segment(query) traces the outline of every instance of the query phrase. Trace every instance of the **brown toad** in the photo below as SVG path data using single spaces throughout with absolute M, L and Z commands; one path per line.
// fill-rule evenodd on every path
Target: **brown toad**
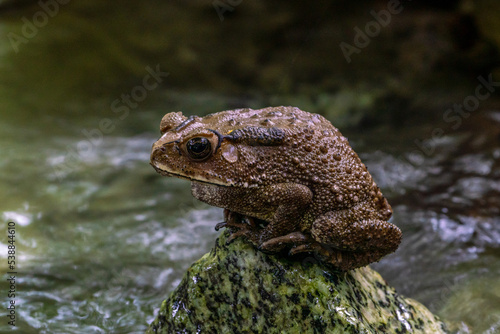
M 291 107 L 270 107 L 261 110 L 241 109 L 218 112 L 202 117 L 192 116 L 187 118 L 180 112 L 166 114 L 161 121 L 160 129 L 163 136 L 152 146 L 151 164 L 161 175 L 178 177 L 191 180 L 193 197 L 212 205 L 225 208 L 225 222 L 218 224 L 217 229 L 224 226 L 232 229 L 231 240 L 238 236 L 244 236 L 261 250 L 272 252 L 288 250 L 290 254 L 316 252 L 322 260 L 341 270 L 349 270 L 369 264 L 396 250 L 401 240 L 401 230 L 387 221 L 392 213 L 391 208 L 358 156 L 350 146 L 346 138 L 322 116 Z

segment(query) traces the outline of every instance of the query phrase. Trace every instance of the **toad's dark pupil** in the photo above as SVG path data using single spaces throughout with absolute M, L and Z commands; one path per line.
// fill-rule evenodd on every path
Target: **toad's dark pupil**
M 209 156 L 211 152 L 211 145 L 210 141 L 206 138 L 202 137 L 197 137 L 189 140 L 186 145 L 187 151 L 189 155 L 192 159 L 199 160 L 203 159 Z
M 196 154 L 202 153 L 206 148 L 207 146 L 207 140 L 205 139 L 201 139 L 197 141 L 193 140 L 192 140 L 189 147 L 191 151 Z

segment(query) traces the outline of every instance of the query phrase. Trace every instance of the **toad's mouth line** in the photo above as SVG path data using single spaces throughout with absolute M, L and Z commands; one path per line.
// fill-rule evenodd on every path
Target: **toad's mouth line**
M 189 177 L 189 176 L 164 170 L 155 166 L 154 164 L 150 163 L 156 171 L 160 174 L 164 176 L 181 178 L 189 181 L 196 182 L 213 185 L 215 186 L 226 187 L 230 187 L 235 185 L 229 184 L 224 184 L 207 180 L 206 179 Z

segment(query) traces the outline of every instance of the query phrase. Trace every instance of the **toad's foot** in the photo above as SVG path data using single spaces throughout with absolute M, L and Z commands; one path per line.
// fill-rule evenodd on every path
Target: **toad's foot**
M 374 250 L 363 252 L 353 252 L 337 250 L 329 250 L 329 254 L 328 257 L 325 257 L 325 262 L 330 266 L 334 268 L 342 271 L 346 271 L 365 266 L 371 263 L 379 261 L 386 253 L 385 251 L 381 250 Z
M 273 238 L 268 240 L 264 242 L 259 245 L 259 249 L 264 251 L 271 252 L 279 252 L 285 248 L 289 248 L 290 247 L 294 248 L 299 247 L 305 243 L 306 243 L 312 239 L 300 232 L 293 232 L 286 235 Z
M 335 270 L 346 271 L 361 267 L 377 261 L 384 255 L 384 251 L 382 250 L 359 251 L 355 252 L 351 251 L 337 249 L 313 240 L 312 238 L 308 237 L 302 244 L 298 243 L 291 248 L 288 255 L 296 255 L 302 253 L 311 253 L 319 260 Z
M 289 253 L 291 255 L 295 255 L 301 253 L 314 253 L 318 258 L 320 260 L 335 270 L 346 271 L 361 267 L 377 261 L 385 254 L 383 250 L 360 251 L 356 252 L 337 249 L 314 241 L 302 244 L 291 249 Z
M 252 217 L 248 217 L 232 211 L 225 209 L 224 212 L 224 222 L 219 223 L 214 227 L 217 231 L 222 228 L 229 228 L 231 233 L 226 243 L 228 244 L 233 241 L 236 237 L 244 236 L 255 244 L 255 241 L 260 237 L 260 233 L 257 230 L 257 225 L 258 225 Z

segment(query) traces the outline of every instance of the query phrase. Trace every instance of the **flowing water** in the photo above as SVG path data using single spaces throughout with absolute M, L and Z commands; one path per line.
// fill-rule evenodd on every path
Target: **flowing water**
M 54 68 L 58 55 L 36 54 L 37 43 L 43 44 L 45 31 L 41 31 L 39 39 L 30 41 L 25 53 L 14 54 L 7 43 L 0 45 L 2 76 L 0 80 L 0 213 L 1 217 L 0 244 L 1 291 L 0 332 L 37 333 L 142 333 L 153 319 L 162 302 L 177 285 L 188 267 L 211 248 L 218 234 L 213 228 L 222 218 L 222 210 L 208 206 L 191 198 L 189 182 L 159 176 L 149 164 L 150 147 L 159 135 L 159 122 L 164 113 L 181 109 L 191 113 L 212 112 L 239 105 L 237 101 L 214 97 L 208 92 L 172 92 L 168 87 L 160 86 L 136 107 L 120 103 L 120 110 L 112 102 L 136 88 L 137 82 L 121 82 L 113 89 L 94 98 L 62 98 L 77 78 L 88 78 L 89 67 L 70 67 L 66 72 L 43 70 L 38 67 Z M 438 119 L 402 126 L 380 125 L 368 128 L 354 127 L 342 129 L 393 206 L 393 222 L 403 229 L 404 238 L 399 250 L 373 266 L 401 293 L 423 303 L 447 321 L 459 333 L 498 333 L 500 327 L 500 111 L 492 109 L 471 116 L 455 131 Z M 10 288 L 7 259 L 9 248 L 8 222 L 15 223 L 16 269 L 16 327 L 8 325 L 8 292 Z M 140 66 L 139 77 L 147 75 L 147 67 L 155 69 L 153 61 Z M 105 88 L 84 80 L 91 93 Z M 443 135 L 431 141 L 433 130 L 443 127 Z M 6 32 L 12 25 L 0 24 L 0 31 Z M 112 49 L 111 39 L 100 42 Z M 48 33 L 64 39 L 55 29 Z M 258 103 L 249 104 L 253 107 L 266 107 Z
M 95 332 L 130 333 L 144 331 L 165 297 L 173 290 L 190 264 L 210 250 L 217 235 L 213 226 L 222 219 L 222 211 L 192 199 L 188 182 L 157 175 L 148 163 L 150 148 L 157 137 L 157 126 L 163 112 L 161 106 L 139 115 L 132 115 L 130 123 L 105 136 L 85 150 L 83 130 L 99 123 L 100 117 L 64 119 L 41 117 L 35 122 L 2 121 L 0 130 L 2 231 L 0 250 L 2 271 L 7 272 L 7 221 L 16 222 L 17 272 L 17 331 L 24 333 L 72 333 Z M 494 333 L 500 326 L 499 248 L 500 244 L 500 145 L 497 133 L 462 131 L 452 133 L 435 143 L 435 154 L 427 156 L 415 146 L 402 130 L 375 129 L 367 132 L 344 131 L 393 205 L 395 223 L 403 229 L 404 239 L 400 249 L 374 266 L 402 294 L 419 300 L 446 319 L 453 321 L 465 332 L 465 326 L 473 326 L 475 333 Z M 497 111 L 484 115 L 494 127 L 500 128 Z M 7 330 L 6 309 L 2 308 L 2 331 Z M 58 168 L 64 160 L 74 163 L 62 169 Z M 8 283 L 2 279 L 2 291 L 7 291 Z M 8 301 L 4 292 L 2 306 Z M 133 123 L 140 123 L 136 130 Z

